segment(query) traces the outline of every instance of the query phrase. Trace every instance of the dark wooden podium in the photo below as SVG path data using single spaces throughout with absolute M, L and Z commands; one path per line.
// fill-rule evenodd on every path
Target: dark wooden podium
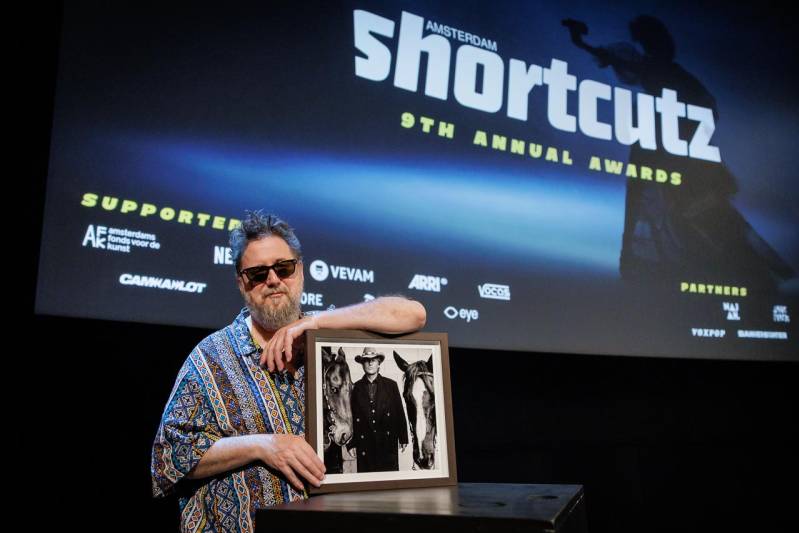
M 585 508 L 582 485 L 503 484 L 461 483 L 456 486 L 431 488 L 386 490 L 329 494 L 314 496 L 306 501 L 284 504 L 257 512 L 255 532 L 298 531 L 330 532 L 415 533 L 433 530 L 437 533 L 458 532 L 523 532 L 586 533 Z

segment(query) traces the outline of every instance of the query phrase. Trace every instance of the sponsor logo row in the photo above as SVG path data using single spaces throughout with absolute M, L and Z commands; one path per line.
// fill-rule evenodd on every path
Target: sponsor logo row
M 84 233 L 81 243 L 83 247 L 128 254 L 137 249 L 161 250 L 157 235 L 136 230 L 90 224 Z M 375 284 L 375 271 L 368 269 L 343 265 L 333 265 L 316 258 L 309 264 L 308 271 L 311 278 L 318 282 L 336 280 Z M 124 273 L 118 278 L 121 285 L 198 294 L 202 294 L 207 286 L 207 282 L 180 280 L 148 275 Z M 423 274 L 414 274 L 407 285 L 407 290 L 440 293 L 450 284 L 446 277 Z M 479 298 L 506 301 L 511 301 L 510 285 L 484 283 L 476 286 Z M 443 308 L 443 315 L 448 319 L 470 323 L 479 319 L 478 309 L 458 308 L 450 305 Z M 214 246 L 213 263 L 217 265 L 233 265 L 231 248 L 222 246 Z M 727 321 L 741 321 L 741 305 L 737 302 L 722 302 L 722 311 Z M 322 293 L 303 292 L 301 306 L 322 308 L 326 306 Z M 724 338 L 726 332 L 722 329 L 692 328 L 691 333 L 693 337 Z M 772 318 L 774 323 L 790 323 L 790 318 L 786 305 L 774 305 Z M 763 332 L 753 332 L 738 330 L 739 337 L 760 338 L 775 338 Z M 364 300 L 374 299 L 373 295 L 364 293 Z M 331 303 L 328 308 L 335 308 Z M 719 294 L 727 294 L 722 290 Z
M 317 282 L 324 282 L 330 280 L 338 280 L 365 283 L 375 283 L 375 272 L 372 270 L 351 266 L 329 264 L 321 259 L 315 259 L 308 265 L 308 275 Z M 407 289 L 428 292 L 441 293 L 444 287 L 448 286 L 449 282 L 446 277 L 422 274 L 414 274 L 407 285 Z M 478 293 L 481 298 L 507 301 L 511 300 L 510 286 L 492 283 L 485 283 L 477 286 Z M 214 264 L 233 265 L 230 247 L 216 246 L 214 250 Z

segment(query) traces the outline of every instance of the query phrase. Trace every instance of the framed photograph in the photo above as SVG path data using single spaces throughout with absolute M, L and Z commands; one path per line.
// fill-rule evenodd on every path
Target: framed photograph
M 319 489 L 311 487 L 311 493 L 453 485 L 457 484 L 447 336 L 443 333 L 417 333 L 399 336 L 385 336 L 367 332 L 343 330 L 314 330 L 306 332 L 306 438 L 326 466 L 326 477 Z

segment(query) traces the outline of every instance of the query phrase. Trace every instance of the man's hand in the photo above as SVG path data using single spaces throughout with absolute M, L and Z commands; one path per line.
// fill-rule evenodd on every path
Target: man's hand
M 400 448 L 401 453 L 404 453 L 407 447 L 407 444 L 402 444 L 401 443 Z
M 279 434 L 266 434 L 261 436 L 260 458 L 265 463 L 273 468 L 282 472 L 289 482 L 298 490 L 303 491 L 303 484 L 298 475 L 313 485 L 319 487 L 324 476 L 325 466 L 311 447 L 302 436 Z
M 259 361 L 261 366 L 266 366 L 269 372 L 282 371 L 285 367 L 285 363 L 292 360 L 294 352 L 294 342 L 301 342 L 301 337 L 306 330 L 319 328 L 315 316 L 306 316 L 276 331 L 270 339 L 262 353 Z

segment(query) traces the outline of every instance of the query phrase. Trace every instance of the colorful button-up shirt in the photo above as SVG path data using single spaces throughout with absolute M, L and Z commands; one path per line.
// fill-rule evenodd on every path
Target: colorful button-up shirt
M 197 464 L 208 449 L 221 437 L 264 433 L 287 434 L 302 434 L 304 426 L 304 365 L 294 374 L 270 374 L 258 365 L 260 353 L 253 341 L 247 322 L 248 311 L 244 308 L 232 323 L 203 340 L 190 354 L 181 369 L 164 411 L 153 446 L 151 467 L 154 496 L 162 496 L 174 493 L 179 497 L 182 531 L 236 531 L 249 532 L 253 530 L 255 510 L 284 502 L 302 499 L 307 496 L 291 487 L 282 476 L 276 475 L 259 462 L 230 472 L 199 480 L 183 479 Z

